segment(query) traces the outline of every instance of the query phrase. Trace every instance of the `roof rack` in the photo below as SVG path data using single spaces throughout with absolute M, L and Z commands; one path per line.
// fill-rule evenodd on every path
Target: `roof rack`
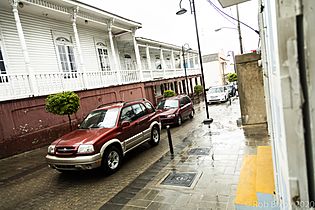
M 117 103 L 122 103 L 125 101 L 114 101 L 112 102 L 111 102 L 99 105 L 97 108 L 101 108 L 107 106 Z
M 147 101 L 147 99 L 143 98 L 138 98 L 140 99 L 136 99 L 124 102 L 124 106 L 125 105 L 131 102 L 142 101 Z

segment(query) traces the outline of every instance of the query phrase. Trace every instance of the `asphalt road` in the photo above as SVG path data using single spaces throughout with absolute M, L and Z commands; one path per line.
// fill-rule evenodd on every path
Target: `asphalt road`
M 165 154 L 169 151 L 167 135 L 164 128 L 161 134 L 161 141 L 159 145 L 155 147 L 148 146 L 150 144 L 145 144 L 129 153 L 124 160 L 123 164 L 119 171 L 110 176 L 106 176 L 97 171 L 78 172 L 67 174 L 60 173 L 47 167 L 45 164 L 35 164 L 37 160 L 34 160 L 34 165 L 25 170 L 21 173 L 13 174 L 0 182 L 1 191 L 0 192 L 0 209 L 90 209 L 98 209 L 129 184 Z M 205 115 L 205 110 L 202 103 L 196 106 L 196 113 L 194 119 L 189 119 L 184 122 L 181 127 L 175 127 L 171 129 L 172 137 L 174 146 L 179 143 L 186 137 L 189 132 L 192 132 L 202 125 L 202 121 Z M 210 113 L 217 118 L 229 115 L 229 103 L 208 106 Z M 27 153 L 20 158 L 20 165 L 23 165 L 23 158 L 27 158 Z M 44 155 L 38 155 L 38 162 L 43 162 Z

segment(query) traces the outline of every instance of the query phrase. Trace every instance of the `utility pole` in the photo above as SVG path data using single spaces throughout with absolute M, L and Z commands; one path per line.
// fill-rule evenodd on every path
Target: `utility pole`
M 240 26 L 239 13 L 238 5 L 236 5 L 237 19 L 237 25 L 238 23 L 237 27 L 239 35 L 239 39 L 240 49 L 241 54 L 243 54 L 243 46 L 242 41 L 241 30 Z

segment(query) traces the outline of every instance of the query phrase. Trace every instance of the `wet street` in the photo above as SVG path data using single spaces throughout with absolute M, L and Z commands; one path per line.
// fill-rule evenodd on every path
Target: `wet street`
M 243 155 L 255 152 L 255 145 L 268 143 L 266 136 L 259 134 L 258 141 L 254 134 L 245 137 L 243 128 L 237 126 L 237 121 L 240 117 L 239 102 L 237 98 L 231 103 L 209 105 L 209 112 L 214 121 L 210 128 L 202 123 L 205 118 L 204 102 L 195 105 L 196 113 L 194 118 L 186 120 L 181 127 L 175 127 L 171 129 L 175 155 L 172 157 L 169 153 L 169 149 L 166 129 L 162 129 L 161 142 L 156 148 L 145 144 L 129 153 L 126 157 L 122 166 L 118 172 L 110 176 L 105 176 L 97 171 L 79 172 L 67 174 L 62 174 L 47 167 L 45 160 L 46 147 L 0 161 L 0 209 L 233 209 L 233 202 Z

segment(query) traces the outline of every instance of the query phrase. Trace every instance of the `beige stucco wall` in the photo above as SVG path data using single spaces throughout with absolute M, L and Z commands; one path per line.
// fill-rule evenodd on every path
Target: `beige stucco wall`
M 265 99 L 263 83 L 263 74 L 262 67 L 257 64 L 260 59 L 260 54 L 252 53 L 247 54 L 239 55 L 235 56 L 236 60 L 237 67 L 238 83 L 238 87 L 242 120 L 243 125 L 261 124 L 267 122 L 266 111 Z

